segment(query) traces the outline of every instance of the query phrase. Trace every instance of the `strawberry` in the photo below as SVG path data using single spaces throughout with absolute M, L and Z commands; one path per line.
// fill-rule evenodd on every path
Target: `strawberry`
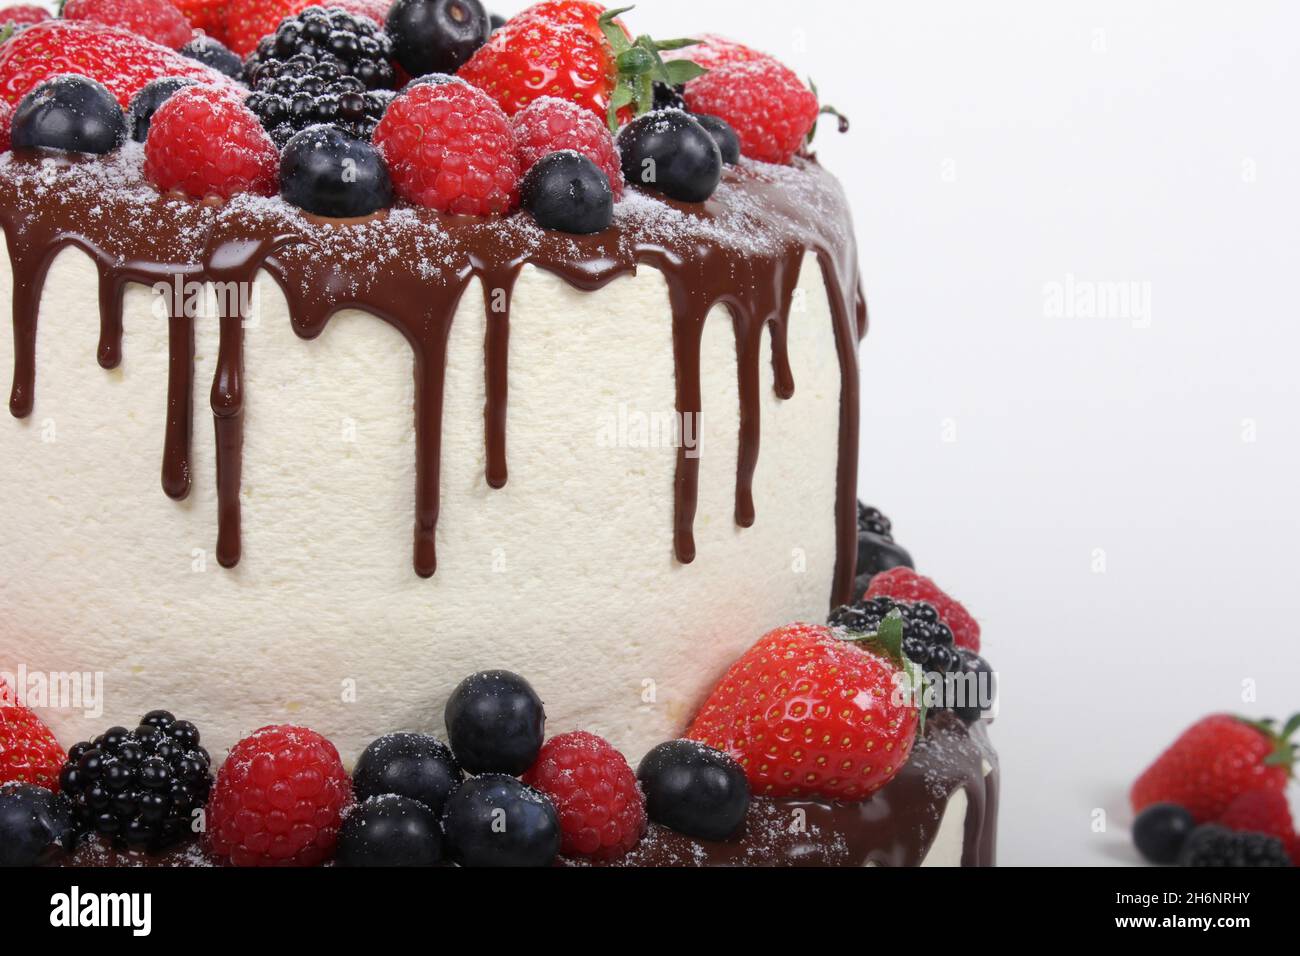
M 200 30 L 222 43 L 226 43 L 226 22 L 229 0 L 174 0 L 176 6 L 195 30 Z
M 879 573 L 873 577 L 866 593 L 865 598 L 887 597 L 907 603 L 925 603 L 935 608 L 944 624 L 952 631 L 956 645 L 978 653 L 980 646 L 980 626 L 962 604 L 949 596 L 932 580 L 906 567 L 898 567 Z
M 19 704 L 5 682 L 0 679 L 0 784 L 12 782 L 30 783 L 54 791 L 59 790 L 59 775 L 67 756 L 46 725 L 28 708 Z
M 1141 774 L 1132 787 L 1130 798 L 1135 813 L 1154 803 L 1167 802 L 1184 806 L 1200 824 L 1217 820 L 1237 796 L 1248 791 L 1264 789 L 1282 792 L 1291 774 L 1297 754 L 1297 745 L 1289 740 L 1300 727 L 1300 714 L 1293 717 L 1279 731 L 1274 721 L 1252 721 L 1226 714 L 1206 717 L 1190 727 Z
M 828 626 L 797 624 L 771 631 L 733 665 L 705 702 L 685 736 L 731 754 L 744 768 L 755 794 L 782 797 L 814 796 L 849 801 L 864 800 L 891 780 L 909 759 L 919 724 L 919 710 L 904 696 L 896 695 L 900 672 L 897 643 L 901 641 L 901 622 L 894 620 L 888 636 L 883 624 L 877 648 L 889 647 L 888 656 L 867 645 L 840 639 Z
M 769 56 L 718 66 L 687 85 L 685 96 L 690 112 L 718 116 L 731 125 L 740 139 L 742 153 L 750 158 L 774 164 L 788 164 L 813 131 L 821 110 L 817 97 L 791 70 Z
M 698 37 L 698 43 L 680 51 L 667 52 L 664 56 L 665 60 L 688 58 L 704 69 L 711 70 L 730 64 L 772 58 L 768 55 L 737 42 L 729 40 L 713 34 L 705 34 Z
M 605 35 L 600 23 L 601 17 L 605 15 L 606 9 L 601 4 L 584 0 L 544 0 L 529 7 L 511 19 L 507 24 L 517 26 L 526 20 L 535 20 L 557 25 L 574 26 L 598 40 L 605 40 Z M 618 20 L 613 20 L 626 36 L 631 37 L 625 26 Z
M 52 15 L 46 8 L 33 4 L 19 4 L 0 8 L 0 25 L 11 23 L 17 26 L 30 25 L 51 19 Z
M 8 151 L 11 147 L 11 127 L 14 111 L 14 107 L 7 101 L 0 98 L 0 152 Z
M 1284 792 L 1272 789 L 1263 789 L 1245 792 L 1234 798 L 1217 822 L 1231 830 L 1266 834 L 1279 838 L 1287 849 L 1293 864 L 1300 865 L 1300 855 L 1296 851 L 1300 845 L 1291 814 L 1288 800 Z
M 226 15 L 225 44 L 237 55 L 245 57 L 252 52 L 262 37 L 275 31 L 281 20 L 296 13 L 306 5 L 299 0 L 230 0 Z
M 193 37 L 193 29 L 179 9 L 169 0 L 68 0 L 63 9 L 63 17 L 70 21 L 86 20 L 122 28 L 171 49 L 178 49 Z
M 122 29 L 86 21 L 50 20 L 27 28 L 0 46 L 0 97 L 15 105 L 31 89 L 45 80 L 66 73 L 80 74 L 103 83 L 125 109 L 136 92 L 151 80 L 169 76 L 189 78 L 201 83 L 232 87 L 232 81 L 218 72 L 193 60 Z

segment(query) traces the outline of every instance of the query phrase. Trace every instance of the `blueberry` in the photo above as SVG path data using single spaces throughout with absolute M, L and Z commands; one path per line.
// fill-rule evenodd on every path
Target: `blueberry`
M 905 549 L 893 541 L 871 531 L 859 531 L 858 540 L 857 574 L 871 576 L 898 567 L 914 568 L 913 559 Z
M 699 839 L 723 840 L 734 835 L 744 823 L 750 800 L 750 790 L 743 768 L 729 755 L 694 741 L 676 740 L 661 744 L 650 751 L 641 761 L 636 774 L 646 796 L 647 814 L 654 822 Z
M 594 233 L 609 227 L 613 220 L 613 196 L 608 177 L 587 157 L 570 149 L 547 155 L 534 164 L 521 182 L 520 191 L 523 206 L 531 211 L 539 224 L 545 228 L 578 234 Z
M 522 867 L 542 867 L 550 865 L 559 853 L 561 839 L 558 815 L 552 803 L 546 796 L 512 777 L 501 774 L 489 774 L 466 781 L 448 800 L 443 818 L 443 823 L 449 856 L 463 866 Z
M 1147 807 L 1140 812 L 1132 826 L 1132 835 L 1135 846 L 1144 858 L 1153 863 L 1170 865 L 1176 861 L 1188 836 L 1197 825 L 1191 813 L 1181 806 L 1171 803 L 1157 803 Z
M 695 120 L 711 135 L 718 146 L 724 165 L 734 165 L 739 162 L 741 153 L 739 138 L 736 132 L 726 121 L 719 117 L 706 114 L 694 114 Z
M 438 816 L 421 802 L 401 796 L 388 794 L 368 798 L 349 813 L 339 830 L 336 858 L 339 865 L 350 867 L 416 867 L 437 865 L 442 860 L 443 838 Z
M 30 866 L 47 862 L 63 847 L 71 848 L 76 837 L 67 801 L 44 788 L 24 783 L 10 782 L 0 785 L 0 866 Z
M 532 766 L 542 746 L 545 718 L 543 702 L 525 679 L 510 672 L 497 670 L 477 673 L 461 682 L 448 700 L 444 715 L 451 746 L 461 766 L 470 773 L 497 773 L 520 775 Z
M 397 0 L 390 9 L 386 21 L 386 31 L 393 39 L 393 58 L 413 77 L 429 73 L 454 73 L 486 42 L 491 32 L 489 17 L 479 0 Z
M 435 72 L 417 77 L 410 81 L 404 89 L 408 89 L 414 87 L 422 85 L 442 85 L 455 82 L 465 82 L 457 77 L 443 73 Z
M 234 79 L 241 79 L 243 71 L 243 60 L 217 40 L 204 34 L 200 34 L 180 48 L 179 54 L 204 64 Z
M 962 680 L 963 686 L 961 692 L 965 696 L 958 698 L 964 706 L 953 706 L 953 711 L 964 723 L 972 724 L 981 719 L 984 709 L 980 703 L 986 703 L 990 708 L 996 698 L 996 679 L 991 666 L 978 654 L 965 648 L 956 648 L 960 663 L 955 672 Z
M 126 124 L 123 112 L 113 95 L 103 84 L 83 76 L 70 74 L 54 78 L 37 86 L 21 100 L 12 119 L 12 144 L 14 148 L 39 147 L 93 154 L 105 154 L 119 147 L 126 138 Z
M 441 814 L 447 798 L 462 782 L 463 774 L 449 747 L 431 736 L 407 733 L 383 736 L 370 744 L 357 762 L 353 775 L 353 790 L 358 800 L 385 794 L 394 794 L 421 802 L 436 814 Z
M 392 203 L 392 188 L 386 165 L 377 150 L 370 144 L 350 136 L 333 126 L 320 125 L 307 128 L 291 137 L 282 150 L 280 167 L 281 195 L 287 202 L 318 215 L 344 218 L 365 216 Z
M 676 110 L 664 110 L 639 117 L 623 129 L 618 137 L 624 175 L 628 182 L 661 192 L 669 197 L 686 202 L 703 202 L 711 196 L 720 182 L 723 164 L 720 150 L 713 136 L 690 115 Z
M 489 20 L 490 30 L 494 33 L 506 24 L 507 20 L 504 16 L 495 13 L 489 15 Z

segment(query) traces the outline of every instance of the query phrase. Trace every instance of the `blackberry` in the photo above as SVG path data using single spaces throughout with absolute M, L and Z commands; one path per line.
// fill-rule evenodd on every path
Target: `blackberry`
M 70 799 L 76 828 L 81 832 L 95 831 L 118 847 L 159 851 L 182 841 L 192 833 L 193 812 L 206 804 L 213 781 L 208 753 L 200 746 L 200 732 L 190 721 L 178 720 L 166 710 L 147 713 L 135 731 L 115 726 L 92 740 L 73 745 L 60 776 L 60 791 Z
M 887 541 L 893 541 L 892 532 L 892 522 L 878 509 L 858 501 L 858 525 L 859 531 L 870 532 Z
M 909 553 L 893 540 L 891 522 L 881 511 L 858 501 L 858 549 L 855 585 L 856 594 L 864 594 L 876 574 L 901 566 L 915 568 L 914 562 Z
M 282 21 L 274 34 L 264 37 L 244 65 L 244 76 L 252 90 L 246 101 L 280 148 L 296 133 L 313 125 L 330 124 L 357 139 L 368 140 L 387 106 L 395 79 L 390 38 L 367 18 L 354 16 L 342 10 L 312 6 Z
M 686 101 L 683 94 L 684 86 L 675 86 L 656 80 L 653 85 L 653 110 L 672 109 L 687 111 Z
M 897 609 L 903 618 L 903 632 L 902 651 L 908 658 L 928 671 L 943 673 L 955 671 L 961 666 L 961 659 L 954 645 L 952 632 L 942 621 L 937 611 L 930 604 L 897 602 L 887 597 L 876 597 L 838 608 L 829 617 L 829 624 L 854 632 L 874 633 L 887 615 Z
M 1282 841 L 1275 837 L 1263 833 L 1236 832 L 1215 824 L 1199 825 L 1187 838 L 1178 859 L 1179 865 L 1197 867 L 1290 867 L 1290 860 Z

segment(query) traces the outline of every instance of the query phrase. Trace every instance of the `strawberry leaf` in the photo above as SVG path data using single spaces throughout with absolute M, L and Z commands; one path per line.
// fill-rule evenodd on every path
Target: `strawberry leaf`
M 680 86 L 707 73 L 706 69 L 689 60 L 674 60 L 665 64 L 665 76 L 662 81 L 671 86 Z

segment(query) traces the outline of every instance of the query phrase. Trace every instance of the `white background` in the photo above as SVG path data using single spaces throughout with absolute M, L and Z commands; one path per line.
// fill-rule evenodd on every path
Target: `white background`
M 1003 761 L 1000 856 L 1002 863 L 1129 863 L 1125 791 L 1135 776 L 1185 725 L 1215 710 L 1283 717 L 1300 707 L 1300 598 L 1296 587 L 1300 456 L 1297 275 L 1300 262 L 1300 4 L 1278 2 L 831 2 L 827 0 L 646 0 L 627 19 L 633 30 L 663 36 L 718 31 L 780 55 L 854 120 L 851 135 L 819 134 L 821 160 L 842 178 L 853 201 L 873 326 L 863 348 L 862 497 L 886 510 L 920 567 L 965 602 L 983 622 L 987 655 L 1003 675 L 1002 713 L 992 730 Z M 1136 283 L 1150 294 L 1150 315 L 1064 318 L 1048 314 L 1045 287 L 1081 283 Z M 1107 811 L 1107 833 L 1092 832 L 1097 809 Z M 1245 681 L 1254 682 L 1258 700 L 1242 701 Z

